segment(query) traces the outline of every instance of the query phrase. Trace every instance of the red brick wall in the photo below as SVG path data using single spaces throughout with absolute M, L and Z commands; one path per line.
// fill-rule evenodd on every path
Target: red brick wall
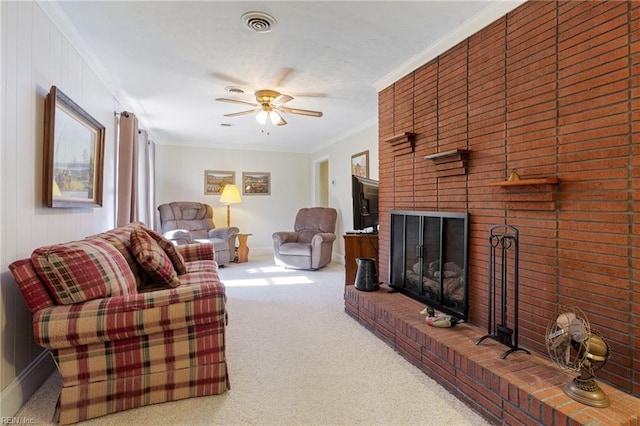
M 389 239 L 389 210 L 469 212 L 471 216 L 469 270 L 470 322 L 486 327 L 487 305 L 488 227 L 505 222 L 520 229 L 520 270 L 519 345 L 546 354 L 542 335 L 558 304 L 581 306 L 594 327 L 604 333 L 613 353 L 599 377 L 630 393 L 640 396 L 640 2 L 611 2 L 528 2 L 379 93 L 380 259 L 380 275 L 383 281 L 388 277 Z M 471 150 L 466 175 L 439 177 L 432 162 L 424 156 L 459 148 Z M 505 187 L 490 184 L 505 180 L 513 168 L 524 178 L 558 177 L 561 184 Z M 404 132 L 416 132 L 414 152 L 395 151 L 387 139 Z

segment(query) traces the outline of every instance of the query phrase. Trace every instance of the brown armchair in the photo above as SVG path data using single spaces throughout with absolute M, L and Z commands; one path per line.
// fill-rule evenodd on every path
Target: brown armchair
M 194 242 L 201 242 L 214 243 L 215 260 L 221 267 L 227 264 L 234 258 L 236 237 L 239 232 L 238 227 L 216 228 L 213 219 L 213 208 L 207 204 L 196 202 L 172 202 L 158 206 L 160 216 L 161 228 L 163 235 L 177 245 L 188 244 Z
M 294 231 L 273 233 L 274 257 L 276 264 L 291 268 L 317 270 L 331 263 L 333 243 L 336 239 L 335 230 L 337 215 L 336 210 L 332 208 L 314 207 L 301 209 L 297 214 L 294 225 Z

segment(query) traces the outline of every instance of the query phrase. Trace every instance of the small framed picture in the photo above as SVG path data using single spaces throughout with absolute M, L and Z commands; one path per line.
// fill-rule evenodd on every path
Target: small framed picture
M 242 187 L 243 195 L 270 195 L 270 172 L 242 172 Z
M 235 184 L 235 172 L 230 171 L 205 170 L 204 175 L 204 195 L 217 195 L 221 194 L 223 189 L 226 184 Z
M 351 171 L 353 175 L 369 178 L 369 150 L 352 155 L 351 160 Z

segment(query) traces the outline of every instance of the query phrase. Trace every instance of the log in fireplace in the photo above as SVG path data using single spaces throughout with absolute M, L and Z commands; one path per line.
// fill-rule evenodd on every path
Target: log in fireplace
M 391 211 L 390 243 L 390 287 L 434 308 L 462 320 L 467 320 L 469 306 L 468 299 L 468 213 Z

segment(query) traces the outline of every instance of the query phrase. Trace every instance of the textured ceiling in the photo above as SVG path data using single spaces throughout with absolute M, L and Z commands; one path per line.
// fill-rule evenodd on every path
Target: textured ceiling
M 163 144 L 302 152 L 312 152 L 358 129 L 377 121 L 377 90 L 402 76 L 402 66 L 424 64 L 426 54 L 436 55 L 449 44 L 468 36 L 461 29 L 488 24 L 521 2 L 472 1 L 268 1 L 257 2 L 235 1 L 62 1 L 42 4 L 74 42 L 81 45 L 80 51 L 96 65 L 119 98 L 137 114 L 142 125 L 156 143 Z M 323 111 L 324 117 L 318 118 L 286 114 L 287 126 L 259 126 L 253 115 L 228 118 L 223 114 L 247 110 L 243 105 L 214 101 L 218 96 L 254 102 L 253 92 L 260 89 L 273 89 L 294 97 L 288 107 Z M 249 11 L 267 12 L 278 21 L 271 32 L 259 34 L 244 27 L 240 16 Z M 240 86 L 246 93 L 237 96 L 224 90 L 228 86 Z

